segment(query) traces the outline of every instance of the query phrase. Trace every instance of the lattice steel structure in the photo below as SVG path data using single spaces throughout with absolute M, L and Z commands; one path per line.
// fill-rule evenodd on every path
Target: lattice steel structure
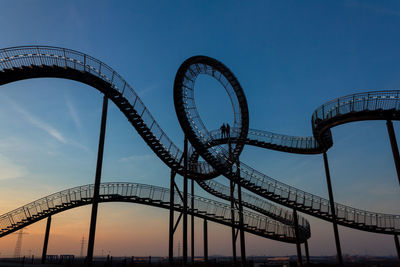
M 32 202 L 0 216 L 0 238 L 25 227 L 42 219 L 67 210 L 85 205 L 91 204 L 94 193 L 94 185 L 92 184 L 68 189 L 55 193 Z M 102 183 L 100 187 L 100 202 L 129 202 L 153 206 L 166 209 L 170 209 L 170 189 L 143 184 L 120 182 L 111 182 L 109 183 Z M 245 230 L 256 235 L 294 244 L 295 238 L 294 230 L 290 223 L 285 224 L 276 220 L 246 210 L 244 212 Z M 199 196 L 193 196 L 194 202 L 194 208 L 189 205 L 188 213 L 193 214 L 197 217 L 225 225 L 231 226 L 231 209 L 229 205 Z M 173 208 L 176 211 L 182 211 L 183 203 L 181 197 L 176 191 Z M 307 227 L 301 228 L 302 233 L 301 238 L 303 242 L 310 237 L 309 224 Z M 234 220 L 237 225 L 239 220 L 238 215 Z M 189 198 L 193 197 L 189 194 Z
M 330 128 L 340 124 L 364 120 L 386 120 L 399 180 L 400 182 L 400 158 L 391 120 L 398 120 L 400 91 L 381 91 L 350 95 L 333 100 L 319 107 L 312 116 L 312 137 L 296 137 L 249 129 L 247 103 L 243 90 L 235 76 L 227 67 L 217 60 L 203 56 L 192 57 L 185 61 L 178 70 L 174 85 L 174 102 L 179 121 L 185 134 L 185 148 L 182 152 L 164 132 L 132 88 L 124 79 L 109 66 L 86 54 L 65 48 L 41 46 L 29 46 L 0 49 L 0 85 L 24 79 L 47 77 L 64 78 L 81 82 L 89 85 L 104 93 L 103 113 L 109 99 L 115 103 L 153 151 L 171 169 L 172 173 L 184 176 L 186 182 L 188 178 L 197 180 L 207 191 L 217 196 L 228 199 L 227 190 L 220 186 L 207 180 L 222 174 L 230 180 L 233 185 L 237 184 L 240 193 L 242 187 L 260 196 L 299 212 L 333 222 L 340 263 L 341 263 L 340 248 L 336 224 L 365 231 L 394 235 L 398 243 L 397 236 L 400 232 L 400 216 L 361 210 L 334 202 L 326 151 L 334 144 Z M 329 199 L 322 198 L 278 181 L 239 161 L 240 154 L 245 144 L 292 153 L 309 154 L 323 154 L 329 195 Z M 193 92 L 196 78 L 200 75 L 209 75 L 218 81 L 229 95 L 234 112 L 234 125 L 229 138 L 218 138 L 218 134 L 205 128 L 197 111 Z M 241 192 L 237 200 L 233 197 L 233 187 L 231 186 L 229 198 L 232 203 L 244 204 Z M 183 210 L 186 215 L 188 201 L 187 182 L 185 184 Z M 98 190 L 101 173 L 101 162 L 99 163 L 100 174 L 96 176 L 95 191 Z M 248 206 L 256 210 L 260 208 L 262 201 Z M 99 151 L 103 151 L 104 139 L 99 144 Z M 205 159 L 205 162 L 198 162 L 199 156 Z M 92 205 L 97 205 L 96 193 Z M 228 144 L 229 149 L 224 148 L 221 144 Z M 239 215 L 245 213 L 239 208 Z M 93 239 L 89 236 L 89 245 Z M 98 158 L 103 159 L 100 152 Z M 239 227 L 244 227 L 242 221 Z M 105 130 L 100 132 L 104 136 Z

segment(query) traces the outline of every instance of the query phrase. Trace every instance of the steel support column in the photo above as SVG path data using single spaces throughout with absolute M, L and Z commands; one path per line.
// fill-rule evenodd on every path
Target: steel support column
M 309 252 L 308 241 L 306 240 L 304 244 L 305 249 L 306 257 L 307 266 L 310 266 L 310 259 Z
M 236 242 L 235 223 L 235 199 L 234 192 L 235 184 L 231 176 L 230 183 L 230 196 L 231 208 L 231 212 L 232 234 L 232 252 L 233 262 L 236 267 L 237 262 L 236 249 Z M 229 159 L 232 160 L 231 144 L 229 140 L 228 144 L 229 150 Z M 230 174 L 232 174 L 232 167 L 230 167 Z
M 191 181 L 191 208 L 192 212 L 191 217 L 191 261 L 193 265 L 194 263 L 194 253 L 195 249 L 194 244 L 194 223 L 195 225 L 194 218 L 194 184 L 195 182 L 193 178 Z
M 398 234 L 394 235 L 394 239 L 396 247 L 398 257 L 399 261 L 400 264 L 400 244 L 398 235 L 396 235 Z
M 187 216 L 188 204 L 188 179 L 187 174 L 188 160 L 187 156 L 188 144 L 189 143 L 185 135 L 184 142 L 184 156 L 183 154 L 184 160 L 184 169 L 183 190 L 183 263 L 185 267 L 187 265 L 188 247 L 187 228 L 188 220 Z
M 230 191 L 231 209 L 231 221 L 232 225 L 231 229 L 232 235 L 232 252 L 233 262 L 236 267 L 237 260 L 236 251 L 236 242 L 235 223 L 235 205 L 234 201 L 235 201 L 234 193 L 234 189 L 235 185 L 233 181 L 231 179 L 230 182 Z
M 203 239 L 204 245 L 204 261 L 207 265 L 208 261 L 208 236 L 207 221 L 208 220 L 204 219 L 203 228 L 203 233 L 204 241 Z
M 340 266 L 343 266 L 343 261 L 342 257 L 341 248 L 337 224 L 336 219 L 335 205 L 333 195 L 331 182 L 330 175 L 329 166 L 326 152 L 324 152 L 323 155 L 326 178 L 328 189 L 330 205 L 331 210 L 333 227 L 334 231 L 335 241 L 337 253 L 338 262 Z
M 101 180 L 101 176 L 103 157 L 104 148 L 104 144 L 106 129 L 107 114 L 108 104 L 108 98 L 104 94 L 103 101 L 100 133 L 98 151 L 96 171 L 95 176 L 94 191 L 93 195 L 91 216 L 90 229 L 88 242 L 87 259 L 87 265 L 91 266 L 93 258 L 94 243 L 97 217 L 98 206 L 99 198 L 99 191 Z
M 171 169 L 170 186 L 170 201 L 169 220 L 169 260 L 170 266 L 173 262 L 173 246 L 174 226 L 174 189 L 176 172 L 172 170 Z
M 387 120 L 387 123 L 386 123 L 389 136 L 392 150 L 394 161 L 397 173 L 399 183 L 400 185 L 400 159 L 398 147 L 396 138 L 394 130 L 392 121 L 391 120 Z
M 297 255 L 297 264 L 298 266 L 302 266 L 302 260 L 301 245 L 299 233 L 299 227 L 298 223 L 297 210 L 295 209 L 293 209 L 293 220 L 295 228 L 296 243 Z
M 244 228 L 243 215 L 243 209 L 241 193 L 241 187 L 239 183 L 237 183 L 238 193 L 239 211 L 239 216 L 240 234 L 240 242 L 241 254 L 242 266 L 246 266 L 246 261 L 247 261 L 246 257 L 245 238 Z
M 51 217 L 50 215 L 47 219 L 46 229 L 45 234 L 43 248 L 41 262 L 43 264 L 45 263 L 47 254 L 47 250 L 49 237 L 51 222 Z

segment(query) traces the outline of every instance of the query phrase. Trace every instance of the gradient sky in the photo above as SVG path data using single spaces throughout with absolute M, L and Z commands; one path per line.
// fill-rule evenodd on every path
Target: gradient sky
M 175 74 L 181 63 L 188 57 L 201 54 L 216 58 L 228 66 L 236 75 L 245 91 L 250 110 L 250 127 L 290 135 L 311 135 L 311 116 L 314 109 L 325 102 L 348 94 L 366 91 L 400 88 L 400 70 L 400 3 L 396 1 L 251 1 L 94 1 L 3 1 L 2 6 L 0 48 L 24 45 L 47 45 L 71 48 L 88 54 L 108 64 L 128 81 L 167 134 L 182 148 L 183 135 L 174 111 L 172 91 Z M 76 82 L 58 79 L 34 79 L 1 86 L 0 95 L 0 214 L 5 213 L 27 203 L 57 191 L 79 185 L 93 183 L 97 151 L 102 96 L 97 90 Z M 372 211 L 400 214 L 400 193 L 386 129 L 385 122 L 360 122 L 333 128 L 334 146 L 328 152 L 335 198 L 337 202 Z M 95 250 L 96 255 L 110 252 L 114 255 L 168 255 L 168 211 L 127 203 L 100 204 Z M 105 149 L 102 181 L 123 181 L 144 183 L 168 187 L 169 170 L 153 153 L 114 104 L 110 102 Z M 276 179 L 317 195 L 328 197 L 321 155 L 295 155 L 246 147 L 242 155 L 242 161 Z M 83 235 L 87 240 L 91 208 L 83 207 L 53 216 L 48 254 L 80 254 L 80 242 Z M 232 119 L 229 103 L 223 90 L 205 76 L 196 85 L 196 99 L 203 121 L 212 129 Z M 395 255 L 393 237 L 339 227 L 343 252 L 354 254 Z M 309 242 L 311 255 L 335 255 L 332 224 L 305 215 L 311 222 L 312 237 Z M 268 240 L 247 234 L 247 255 L 295 255 L 295 246 Z M 230 228 L 209 223 L 209 254 L 231 255 Z M 43 221 L 28 227 L 23 243 L 22 253 L 40 255 L 45 226 Z M 0 239 L 0 256 L 13 255 L 17 235 L 10 235 Z M 196 255 L 202 255 L 201 224 L 197 220 Z M 395 122 L 395 130 L 400 133 L 399 123 Z M 174 243 L 176 249 L 180 237 L 179 233 Z M 207 195 L 197 187 L 197 194 Z

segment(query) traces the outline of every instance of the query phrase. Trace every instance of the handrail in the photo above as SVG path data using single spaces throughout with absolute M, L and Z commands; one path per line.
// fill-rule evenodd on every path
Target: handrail
M 111 98 L 124 113 L 157 155 L 170 167 L 181 173 L 184 167 L 179 163 L 183 153 L 171 140 L 160 127 L 131 86 L 116 72 L 112 68 L 98 60 L 86 54 L 69 49 L 45 46 L 27 46 L 19 47 L 0 49 L 0 75 L 4 79 L 0 79 L 0 85 L 25 78 L 12 77 L 12 73 L 28 73 L 39 72 L 44 66 L 56 69 L 61 77 L 63 72 L 70 73 L 70 70 L 101 79 L 108 87 Z M 327 149 L 325 139 L 331 137 L 323 135 L 333 124 L 344 121 L 357 120 L 356 114 L 369 114 L 360 119 L 370 118 L 374 114 L 380 119 L 386 118 L 384 112 L 392 115 L 399 111 L 399 91 L 379 91 L 348 96 L 326 103 L 315 111 L 312 119 L 313 125 L 313 133 L 319 144 L 323 141 L 325 150 Z M 300 211 L 330 221 L 331 219 L 329 201 L 325 199 L 287 185 L 257 171 L 243 163 L 240 163 L 240 182 L 243 187 L 266 198 L 291 208 L 296 207 Z M 385 214 L 366 211 L 335 203 L 338 214 L 339 223 L 346 226 L 373 232 L 394 233 L 400 233 L 400 215 Z M 196 164 L 190 171 L 191 178 L 196 178 L 196 173 L 200 179 L 203 174 L 209 178 L 218 174 L 217 162 Z M 220 163 L 231 164 L 230 160 L 225 157 L 221 150 L 215 149 L 213 153 Z M 49 72 L 43 71 L 38 77 L 45 77 Z M 207 140 L 208 135 L 204 134 L 201 140 Z M 292 139 L 287 140 L 297 140 L 297 146 L 300 139 Z M 32 75 L 27 77 L 32 79 Z M 150 130 L 149 125 L 153 125 Z
M 53 213 L 84 204 L 90 204 L 93 196 L 94 184 L 89 184 L 60 191 L 29 203 L 0 216 L 0 236 L 4 236 L 31 223 L 36 222 L 35 219 L 46 217 Z M 170 190 L 162 187 L 136 183 L 109 182 L 100 184 L 100 201 L 106 201 L 111 199 L 114 201 L 131 201 L 135 200 L 140 203 L 151 202 L 152 204 L 157 203 L 162 207 L 169 208 L 170 199 Z M 293 225 L 287 225 L 262 215 L 245 210 L 243 211 L 244 221 L 244 227 L 247 231 L 251 230 L 256 234 L 285 242 L 293 243 L 295 239 Z M 206 216 L 211 217 L 214 221 L 226 224 L 231 221 L 231 207 L 224 203 L 198 196 L 194 196 L 188 195 L 189 199 L 193 197 L 194 201 L 194 207 L 188 206 L 189 212 L 199 216 Z M 183 207 L 183 203 L 176 191 L 175 196 L 174 205 Z M 302 237 L 303 242 L 311 236 L 307 233 L 302 231 Z M 239 222 L 238 214 L 235 214 L 235 225 Z

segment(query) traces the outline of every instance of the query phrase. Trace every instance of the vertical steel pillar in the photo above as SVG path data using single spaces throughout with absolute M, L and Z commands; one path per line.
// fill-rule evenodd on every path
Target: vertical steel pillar
M 95 237 L 95 233 L 97 217 L 98 206 L 99 196 L 99 190 L 101 179 L 102 164 L 103 160 L 104 144 L 106 129 L 107 114 L 108 104 L 108 98 L 104 95 L 103 99 L 102 114 L 100 132 L 98 151 L 96 171 L 95 178 L 94 190 L 92 203 L 92 207 L 90 227 L 89 237 L 88 241 L 87 260 L 87 265 L 91 266 L 93 258 L 94 243 Z
M 231 212 L 232 234 L 232 252 L 233 262 L 236 267 L 237 262 L 236 249 L 236 242 L 235 223 L 235 201 L 234 190 L 235 184 L 231 176 L 230 179 L 230 192 L 231 208 Z M 232 143 L 228 142 L 229 152 L 229 158 L 231 161 L 231 144 Z M 230 169 L 230 174 L 232 174 L 232 169 Z
M 387 120 L 387 123 L 386 123 L 389 136 L 392 150 L 394 161 L 397 173 L 399 183 L 400 185 L 400 159 L 398 147 L 396 138 L 394 130 L 392 121 L 391 120 Z
M 49 216 L 47 220 L 46 229 L 44 240 L 42 255 L 41 262 L 43 264 L 45 263 L 47 254 L 48 241 L 49 237 L 51 222 L 51 216 Z
M 397 253 L 399 260 L 400 263 L 400 245 L 399 238 L 397 234 L 395 234 L 394 237 L 396 247 Z
M 191 218 L 191 261 L 193 265 L 194 263 L 194 249 L 195 251 L 194 242 L 194 223 L 195 225 L 194 218 L 194 182 L 195 182 L 193 178 L 191 181 L 191 207 L 192 211 Z
M 204 219 L 203 229 L 203 233 L 204 241 L 203 239 L 204 245 L 204 261 L 207 265 L 208 261 L 208 236 L 207 221 L 208 220 Z
M 231 220 L 232 226 L 231 230 L 232 234 L 232 252 L 233 262 L 236 267 L 237 260 L 236 251 L 236 243 L 235 224 L 235 207 L 234 200 L 235 202 L 234 193 L 234 187 L 235 185 L 233 181 L 231 179 L 230 182 L 230 191 L 231 209 Z
M 171 169 L 170 186 L 170 199 L 169 228 L 169 262 L 171 266 L 173 262 L 173 246 L 174 226 L 174 192 L 175 178 L 176 172 L 172 170 Z
M 332 216 L 332 220 L 334 231 L 335 241 L 337 253 L 338 262 L 340 266 L 343 266 L 343 261 L 342 257 L 341 248 L 338 230 L 336 219 L 335 205 L 333 195 L 331 182 L 330 175 L 329 166 L 326 152 L 324 152 L 323 155 L 326 178 L 328 189 L 330 205 L 331 212 Z
M 187 228 L 188 220 L 187 216 L 188 202 L 188 179 L 187 174 L 188 160 L 187 156 L 188 144 L 189 143 L 185 135 L 184 142 L 184 171 L 183 192 L 183 263 L 185 267 L 187 264 L 187 256 L 188 247 Z
M 299 232 L 299 227 L 298 223 L 297 210 L 295 209 L 293 209 L 293 218 L 295 229 L 296 242 L 297 256 L 297 264 L 298 266 L 302 266 L 302 261 L 301 246 Z
M 306 258 L 307 266 L 311 265 L 310 264 L 310 259 L 309 252 L 308 241 L 306 240 L 304 244 L 305 248 Z
M 246 256 L 245 239 L 244 230 L 243 213 L 243 209 L 241 193 L 241 187 L 239 183 L 237 183 L 238 193 L 239 211 L 239 216 L 240 234 L 240 242 L 241 252 L 242 266 L 246 266 Z M 238 170 L 240 173 L 239 169 Z

